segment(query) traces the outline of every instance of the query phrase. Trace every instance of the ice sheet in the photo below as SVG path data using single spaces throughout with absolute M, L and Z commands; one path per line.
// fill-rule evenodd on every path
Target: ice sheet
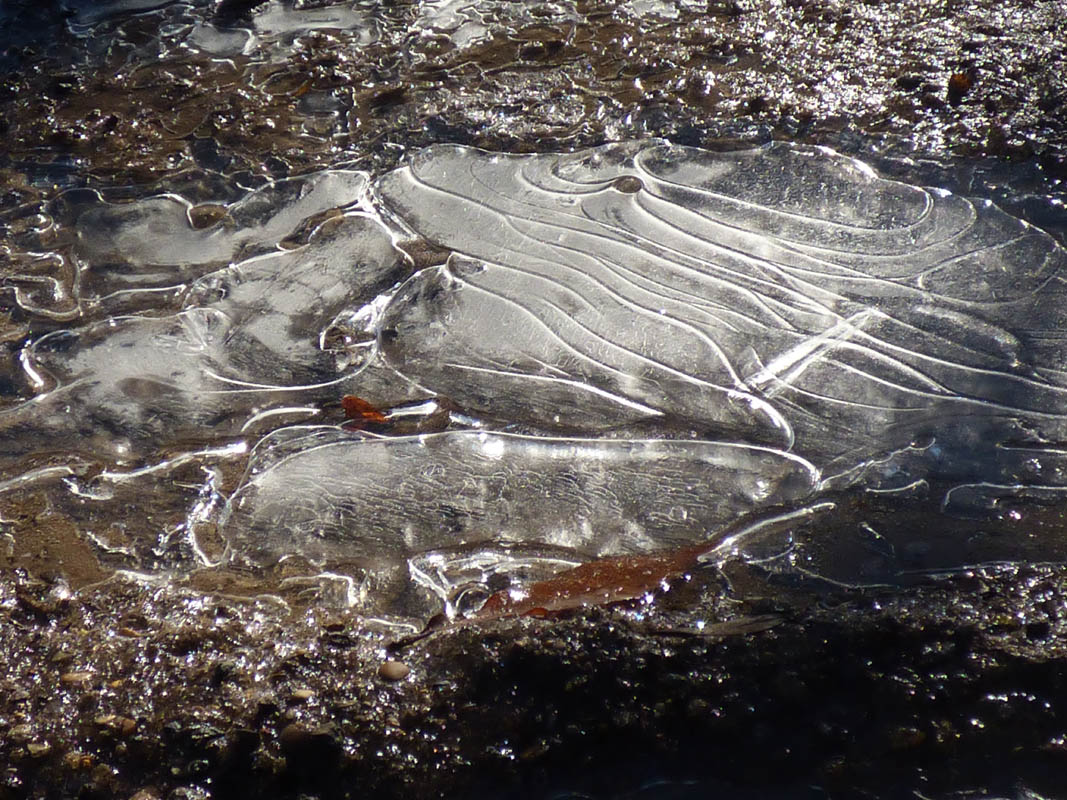
M 35 399 L 4 414 L 0 422 L 7 445 L 5 458 L 58 446 L 79 431 L 100 440 L 108 460 L 135 462 L 177 443 L 206 442 L 239 433 L 247 420 L 272 408 L 334 400 L 346 391 L 341 382 L 357 374 L 374 355 L 374 332 L 362 333 L 360 309 L 403 277 L 406 267 L 388 232 L 376 218 L 356 213 L 326 221 L 315 230 L 306 246 L 251 258 L 203 277 L 188 290 L 184 309 L 176 315 L 114 318 L 76 330 L 63 330 L 40 338 L 23 352 L 23 369 L 42 391 Z M 333 336 L 334 328 L 348 333 Z
M 97 196 L 92 202 L 75 204 L 63 209 L 63 215 L 73 217 L 77 233 L 75 253 L 84 269 L 90 272 L 99 284 L 115 289 L 181 281 L 249 254 L 274 249 L 304 221 L 328 210 L 353 205 L 361 199 L 368 183 L 366 173 L 348 170 L 331 170 L 269 183 L 228 206 L 218 207 L 213 224 L 194 226 L 194 205 L 178 195 L 160 195 L 125 204 L 107 204 Z
M 857 466 L 930 438 L 939 444 L 921 468 L 942 475 L 972 475 L 994 467 L 996 446 L 1022 434 L 1035 442 L 1063 437 L 1067 410 L 1067 298 L 1063 276 L 1067 255 L 1054 240 L 986 203 L 878 178 L 866 165 L 825 150 L 782 145 L 720 153 L 651 142 L 630 142 L 564 155 L 500 155 L 458 146 L 432 146 L 377 183 L 384 205 L 416 233 L 455 252 L 447 264 L 419 272 L 397 296 L 382 322 L 382 347 L 388 362 L 415 381 L 483 413 L 550 427 L 570 424 L 596 429 L 638 420 L 681 419 L 697 430 L 793 449 L 831 473 L 853 474 Z
M 397 563 L 421 552 L 482 544 L 543 546 L 569 552 L 581 558 L 653 551 L 701 541 L 735 517 L 766 505 L 795 502 L 809 496 L 818 482 L 817 470 L 802 459 L 765 448 L 718 442 L 535 437 L 480 431 L 463 431 L 391 438 L 369 438 L 333 428 L 283 430 L 259 442 L 244 483 L 232 497 L 220 523 L 236 559 L 269 565 L 284 555 L 297 554 L 316 563 L 363 560 Z
M 985 203 L 881 179 L 866 166 L 828 151 L 784 145 L 717 153 L 643 140 L 569 154 L 506 155 L 453 146 L 432 146 L 368 186 L 365 175 L 344 171 L 279 182 L 228 205 L 196 207 L 172 194 L 114 206 L 83 190 L 56 204 L 58 227 L 75 226 L 80 286 L 98 316 L 138 291 L 146 298 L 133 315 L 90 319 L 31 341 L 19 358 L 37 397 L 0 415 L 0 492 L 63 479 L 70 494 L 50 499 L 97 537 L 119 501 L 152 519 L 138 487 L 183 475 L 165 515 L 199 553 L 198 528 L 220 537 L 234 560 L 265 567 L 296 556 L 321 569 L 356 563 L 349 577 L 383 614 L 399 596 L 415 585 L 448 604 L 472 574 L 494 577 L 496 563 L 533 577 L 588 558 L 662 550 L 712 539 L 728 524 L 768 506 L 790 508 L 847 492 L 955 518 L 995 516 L 1010 503 L 1046 504 L 1067 489 L 1064 251 L 1052 238 Z M 811 524 L 793 543 L 805 568 L 844 582 L 889 579 L 908 564 L 939 569 L 985 557 L 1011 557 L 1014 545 L 965 547 L 948 525 L 925 561 L 911 557 L 926 545 L 922 526 L 879 523 L 877 542 L 893 542 L 873 565 L 857 566 L 872 536 L 842 504 L 829 541 Z M 318 417 L 349 392 L 386 404 L 443 395 L 459 429 L 413 438 L 384 426 L 385 439 L 333 428 L 283 428 Z M 248 473 L 225 504 L 237 462 L 255 445 Z M 43 254 L 41 271 L 70 262 L 66 251 Z M 163 288 L 173 306 L 148 302 Z

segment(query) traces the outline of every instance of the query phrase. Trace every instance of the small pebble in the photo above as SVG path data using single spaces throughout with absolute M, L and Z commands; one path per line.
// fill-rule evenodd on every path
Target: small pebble
M 634 176 L 623 176 L 614 181 L 613 186 L 618 192 L 626 194 L 632 194 L 640 191 L 643 187 L 641 180 Z
M 48 755 L 51 751 L 51 745 L 44 743 L 32 742 L 26 745 L 27 751 L 32 758 L 39 758 Z
M 84 771 L 92 768 L 94 764 L 94 756 L 80 751 L 74 750 L 66 753 L 63 757 L 63 762 L 69 769 L 77 771 Z
M 22 723 L 11 727 L 8 733 L 9 737 L 14 741 L 18 743 L 23 743 L 32 739 L 35 735 L 35 731 L 32 725 L 26 723 Z
M 380 678 L 387 681 L 400 681 L 407 677 L 410 673 L 410 668 L 402 662 L 393 660 L 382 662 L 378 672 Z
M 136 720 L 126 717 L 116 717 L 115 729 L 123 736 L 129 736 L 136 730 L 137 726 Z
M 279 733 L 279 744 L 283 752 L 287 754 L 295 754 L 306 750 L 312 737 L 311 734 L 305 726 L 297 722 L 286 725 Z
M 124 736 L 132 734 L 137 729 L 137 721 L 131 718 L 112 714 L 103 715 L 97 716 L 94 721 L 98 726 L 109 728 Z

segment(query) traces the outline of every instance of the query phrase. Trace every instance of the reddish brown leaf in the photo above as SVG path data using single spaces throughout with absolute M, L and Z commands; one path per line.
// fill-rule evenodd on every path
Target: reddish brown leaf
M 537 582 L 521 589 L 508 589 L 493 593 L 473 618 L 481 620 L 517 616 L 542 617 L 588 605 L 605 605 L 637 599 L 660 588 L 665 580 L 683 573 L 697 564 L 698 557 L 712 548 L 708 543 L 701 544 L 662 554 L 615 557 L 584 563 L 544 581 Z
M 357 421 L 379 423 L 388 422 L 385 414 L 369 402 L 354 395 L 345 395 L 342 399 L 342 406 L 348 418 Z
M 606 605 L 638 599 L 660 588 L 666 580 L 680 575 L 696 567 L 702 557 L 712 553 L 740 537 L 766 533 L 833 508 L 833 502 L 821 502 L 808 507 L 754 520 L 744 520 L 722 531 L 712 540 L 662 553 L 612 557 L 584 563 L 550 578 L 519 589 L 510 588 L 491 595 L 481 609 L 465 622 L 475 622 L 505 617 L 528 616 L 543 617 L 589 605 Z

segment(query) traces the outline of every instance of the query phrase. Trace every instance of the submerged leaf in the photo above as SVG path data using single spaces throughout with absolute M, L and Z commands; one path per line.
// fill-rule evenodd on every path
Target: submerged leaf
M 359 423 L 385 423 L 388 419 L 385 414 L 369 402 L 355 395 L 344 395 L 341 402 L 346 415 L 349 419 Z

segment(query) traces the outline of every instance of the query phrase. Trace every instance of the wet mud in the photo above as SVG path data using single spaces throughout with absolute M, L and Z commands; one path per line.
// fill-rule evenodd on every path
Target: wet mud
M 825 593 L 819 599 L 736 572 L 729 579 L 767 597 L 742 605 L 721 601 L 721 579 L 695 578 L 641 612 L 593 609 L 559 620 L 509 620 L 437 633 L 397 651 L 388 651 L 390 636 L 345 610 L 288 613 L 279 602 L 119 582 L 76 597 L 18 571 L 3 578 L 4 795 L 11 797 L 408 796 L 703 797 L 905 797 L 919 786 L 925 797 L 1013 796 L 1023 784 L 1037 796 L 1059 797 L 1067 758 L 1064 746 L 1064 577 L 1061 569 L 1004 567 L 976 570 L 907 592 Z M 693 627 L 694 607 L 706 624 Z
M 791 570 L 740 564 L 699 567 L 642 600 L 533 618 L 444 627 L 401 648 L 416 630 L 351 610 L 351 581 L 308 581 L 306 565 L 285 562 L 267 576 L 235 567 L 170 572 L 191 559 L 188 543 L 159 534 L 180 524 L 163 513 L 203 478 L 192 463 L 171 472 L 156 507 L 117 492 L 124 514 L 97 519 L 33 486 L 0 498 L 0 797 L 103 798 L 491 796 L 498 797 L 860 797 L 1067 796 L 1066 566 L 1044 563 L 1042 542 L 1067 536 L 1062 501 L 1000 508 L 1005 526 L 846 502 L 847 515 L 809 524 L 828 532 L 856 517 L 934 542 L 971 536 L 982 553 L 1025 553 L 1021 561 L 938 574 L 936 554 L 917 553 L 912 577 L 892 587 L 852 589 Z M 78 245 L 46 222 L 60 196 L 88 188 L 112 204 L 172 191 L 192 204 L 191 229 L 228 226 L 226 206 L 271 181 L 340 167 L 381 175 L 423 145 L 453 143 L 511 152 L 555 152 L 656 135 L 680 145 L 717 148 L 781 141 L 828 146 L 867 161 L 888 177 L 988 200 L 1063 242 L 1067 233 L 1067 37 L 1061 3 L 670 2 L 510 4 L 223 2 L 103 4 L 11 0 L 0 9 L 0 354 L 10 375 L 25 344 L 69 324 L 78 315 L 74 277 L 37 261 L 42 251 L 70 254 Z M 83 466 L 70 477 L 89 486 L 104 469 L 95 455 L 109 435 L 87 423 L 78 433 Z M 4 379 L 0 401 L 10 409 L 30 396 L 32 388 Z M 195 537 L 211 561 L 225 544 L 207 521 Z M 156 432 L 186 446 L 211 419 Z M 25 471 L 67 468 L 71 460 L 39 451 Z M 234 492 L 243 453 L 219 475 L 219 492 Z M 132 554 L 157 577 L 119 573 Z M 439 252 L 414 253 L 415 268 L 440 263 Z M 309 243 L 307 227 L 286 232 L 294 249 Z M 175 312 L 181 303 L 169 297 L 150 313 Z

